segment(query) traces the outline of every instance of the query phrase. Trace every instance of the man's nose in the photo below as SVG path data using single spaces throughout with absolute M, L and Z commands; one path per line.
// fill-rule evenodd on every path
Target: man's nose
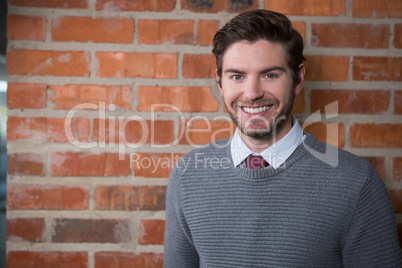
M 251 79 L 246 83 L 245 88 L 243 94 L 245 98 L 251 100 L 255 100 L 263 97 L 264 93 L 264 92 L 261 87 L 259 79 Z

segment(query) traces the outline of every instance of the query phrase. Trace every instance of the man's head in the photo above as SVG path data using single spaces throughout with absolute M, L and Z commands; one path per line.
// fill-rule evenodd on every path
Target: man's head
M 222 60 L 227 48 L 233 44 L 244 40 L 253 43 L 261 39 L 275 43 L 279 43 L 283 46 L 287 59 L 288 64 L 292 72 L 292 77 L 296 85 L 298 78 L 299 66 L 305 59 L 303 55 L 303 40 L 299 33 L 293 29 L 291 23 L 287 17 L 277 12 L 265 10 L 254 10 L 241 13 L 235 17 L 216 33 L 213 39 L 213 49 L 212 51 L 216 58 L 217 74 L 220 78 L 222 74 Z
M 292 126 L 291 113 L 295 96 L 300 92 L 304 78 L 303 51 L 303 41 L 300 35 L 292 29 L 290 21 L 283 15 L 275 12 L 263 10 L 256 10 L 243 13 L 234 18 L 215 34 L 213 42 L 213 52 L 216 56 L 217 70 L 216 76 L 227 109 L 229 114 L 241 132 L 242 139 L 251 138 L 270 143 L 286 134 Z

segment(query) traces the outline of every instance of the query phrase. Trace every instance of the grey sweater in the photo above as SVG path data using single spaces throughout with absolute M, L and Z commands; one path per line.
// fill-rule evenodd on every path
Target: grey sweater
M 402 265 L 394 214 L 385 186 L 377 174 L 367 162 L 345 151 L 332 148 L 324 156 L 338 160 L 337 166 L 332 166 L 319 159 L 312 152 L 326 153 L 326 145 L 306 132 L 306 139 L 280 168 L 274 170 L 271 166 L 263 169 L 249 169 L 245 167 L 234 167 L 230 153 L 230 140 L 226 139 L 192 151 L 179 160 L 172 172 L 168 185 L 166 215 L 164 267 L 175 268 L 207 267 L 211 268 L 228 267 L 398 267 Z

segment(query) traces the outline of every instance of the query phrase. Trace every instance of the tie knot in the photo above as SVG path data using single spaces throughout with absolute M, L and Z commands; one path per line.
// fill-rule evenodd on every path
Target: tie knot
M 257 169 L 266 167 L 269 165 L 267 161 L 261 156 L 257 155 L 249 155 L 246 159 L 246 167 L 253 169 Z

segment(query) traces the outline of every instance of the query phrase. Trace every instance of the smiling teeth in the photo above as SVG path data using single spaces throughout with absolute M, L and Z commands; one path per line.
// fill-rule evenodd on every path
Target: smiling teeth
M 263 112 L 268 110 L 269 108 L 269 106 L 265 106 L 257 108 L 242 107 L 242 109 L 246 112 L 251 114 Z

